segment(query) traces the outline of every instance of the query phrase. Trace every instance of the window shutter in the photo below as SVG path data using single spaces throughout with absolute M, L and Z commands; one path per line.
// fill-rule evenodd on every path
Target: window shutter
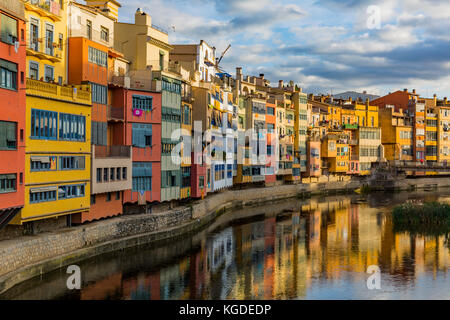
M 16 141 L 16 124 L 14 123 L 8 123 L 7 126 L 7 140 L 10 141 Z

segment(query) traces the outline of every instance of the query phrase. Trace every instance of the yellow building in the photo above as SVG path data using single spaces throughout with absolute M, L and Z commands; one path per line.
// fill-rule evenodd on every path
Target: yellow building
M 439 126 L 438 127 L 438 147 L 439 155 L 438 162 L 450 162 L 450 141 L 449 137 L 450 133 L 449 134 L 450 116 L 450 104 L 448 104 L 447 98 L 443 98 L 445 99 L 439 103 L 438 121 Z
M 379 111 L 379 120 L 382 131 L 382 144 L 384 148 L 385 156 L 386 160 L 391 161 L 398 160 L 409 161 L 413 161 L 413 143 L 414 145 L 413 136 L 413 118 L 404 113 L 400 108 L 398 112 L 393 108 L 386 108 Z
M 431 105 L 426 101 L 426 108 L 425 112 L 426 120 L 425 118 L 426 128 L 425 135 L 426 141 L 425 139 L 426 158 L 425 156 L 426 161 L 433 161 L 437 162 L 438 160 L 438 118 L 439 108 L 435 106 Z
M 181 152 L 181 179 L 180 198 L 183 199 L 190 197 L 191 193 L 191 150 L 184 143 Z M 185 139 L 185 134 L 187 139 L 190 139 L 191 134 L 192 130 L 192 104 L 188 102 L 189 101 L 186 97 L 182 103 L 181 117 L 182 121 L 181 125 L 183 140 Z
M 66 75 L 66 58 L 65 60 L 67 45 L 67 14 L 66 10 L 67 4 L 67 0 L 58 1 L 38 0 L 30 1 L 20 0 L 24 3 L 27 26 L 26 36 L 27 42 L 26 54 L 27 72 L 28 78 L 50 82 L 54 81 L 63 84 L 67 82 Z
M 369 101 L 367 99 L 365 104 L 354 103 L 354 108 L 355 112 L 356 122 L 360 127 L 378 127 L 378 106 L 370 106 Z
M 61 86 L 31 79 L 27 79 L 26 100 L 26 115 L 27 123 L 25 137 L 25 206 L 13 222 L 15 224 L 75 214 L 88 211 L 90 206 L 91 124 L 91 97 L 90 86 Z

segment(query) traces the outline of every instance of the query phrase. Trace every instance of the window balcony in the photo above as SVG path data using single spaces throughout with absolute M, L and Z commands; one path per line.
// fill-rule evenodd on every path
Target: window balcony
M 108 106 L 107 109 L 107 117 L 108 121 L 115 122 L 123 122 L 125 117 L 124 116 L 124 108 L 120 107 L 116 107 Z
M 57 22 L 62 20 L 60 6 L 59 1 L 47 0 L 32 0 L 24 2 L 25 10 L 33 12 L 38 14 L 42 17 L 46 17 L 54 21 Z
M 53 43 L 51 48 L 45 48 L 45 39 L 39 39 L 35 41 L 27 44 L 26 51 L 27 56 L 31 56 L 40 59 L 49 61 L 53 63 L 61 62 L 63 58 L 63 54 L 61 49 L 59 48 L 57 43 Z M 43 47 L 44 51 L 40 51 Z

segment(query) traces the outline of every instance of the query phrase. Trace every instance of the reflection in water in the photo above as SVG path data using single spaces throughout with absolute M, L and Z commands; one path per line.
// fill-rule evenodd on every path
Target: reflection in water
M 395 203 L 403 202 L 408 197 L 419 197 L 412 194 L 381 195 L 377 194 L 362 200 L 349 195 L 298 201 L 291 206 L 295 211 L 280 213 L 281 205 L 274 205 L 279 211 L 270 214 L 269 209 L 253 208 L 255 212 L 265 214 L 252 219 L 233 224 L 225 223 L 220 227 L 159 248 L 139 248 L 92 260 L 80 265 L 84 274 L 82 290 L 70 294 L 64 287 L 66 276 L 63 270 L 29 282 L 12 289 L 0 298 L 35 299 L 61 298 L 69 299 L 302 299 L 450 299 L 450 279 L 446 276 L 450 265 L 449 247 L 445 236 L 416 236 L 405 233 L 393 234 L 390 216 L 390 210 Z M 368 275 L 366 271 L 369 265 L 378 265 L 381 270 L 381 290 L 368 290 L 366 284 Z M 445 192 L 438 200 L 448 202 Z M 426 200 L 435 200 L 437 196 L 428 194 Z

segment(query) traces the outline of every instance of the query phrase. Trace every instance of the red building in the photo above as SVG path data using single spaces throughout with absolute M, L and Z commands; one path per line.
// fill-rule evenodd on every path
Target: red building
M 191 164 L 191 198 L 201 198 L 206 196 L 207 192 L 206 182 L 207 178 L 207 166 L 203 159 L 203 155 L 201 152 L 197 153 L 192 151 Z
M 115 143 L 132 146 L 132 189 L 124 191 L 124 203 L 130 203 L 145 204 L 148 202 L 161 202 L 161 93 L 124 88 L 115 90 L 112 94 L 112 109 L 124 107 L 125 120 L 123 124 L 122 130 L 116 130 L 112 138 Z
M 0 229 L 7 225 L 11 219 L 19 213 L 24 204 L 24 173 L 25 145 L 24 141 L 25 123 L 25 83 L 26 61 L 26 28 L 23 3 L 19 1 L 2 1 L 0 5 L 0 97 L 1 104 L 0 109 Z

